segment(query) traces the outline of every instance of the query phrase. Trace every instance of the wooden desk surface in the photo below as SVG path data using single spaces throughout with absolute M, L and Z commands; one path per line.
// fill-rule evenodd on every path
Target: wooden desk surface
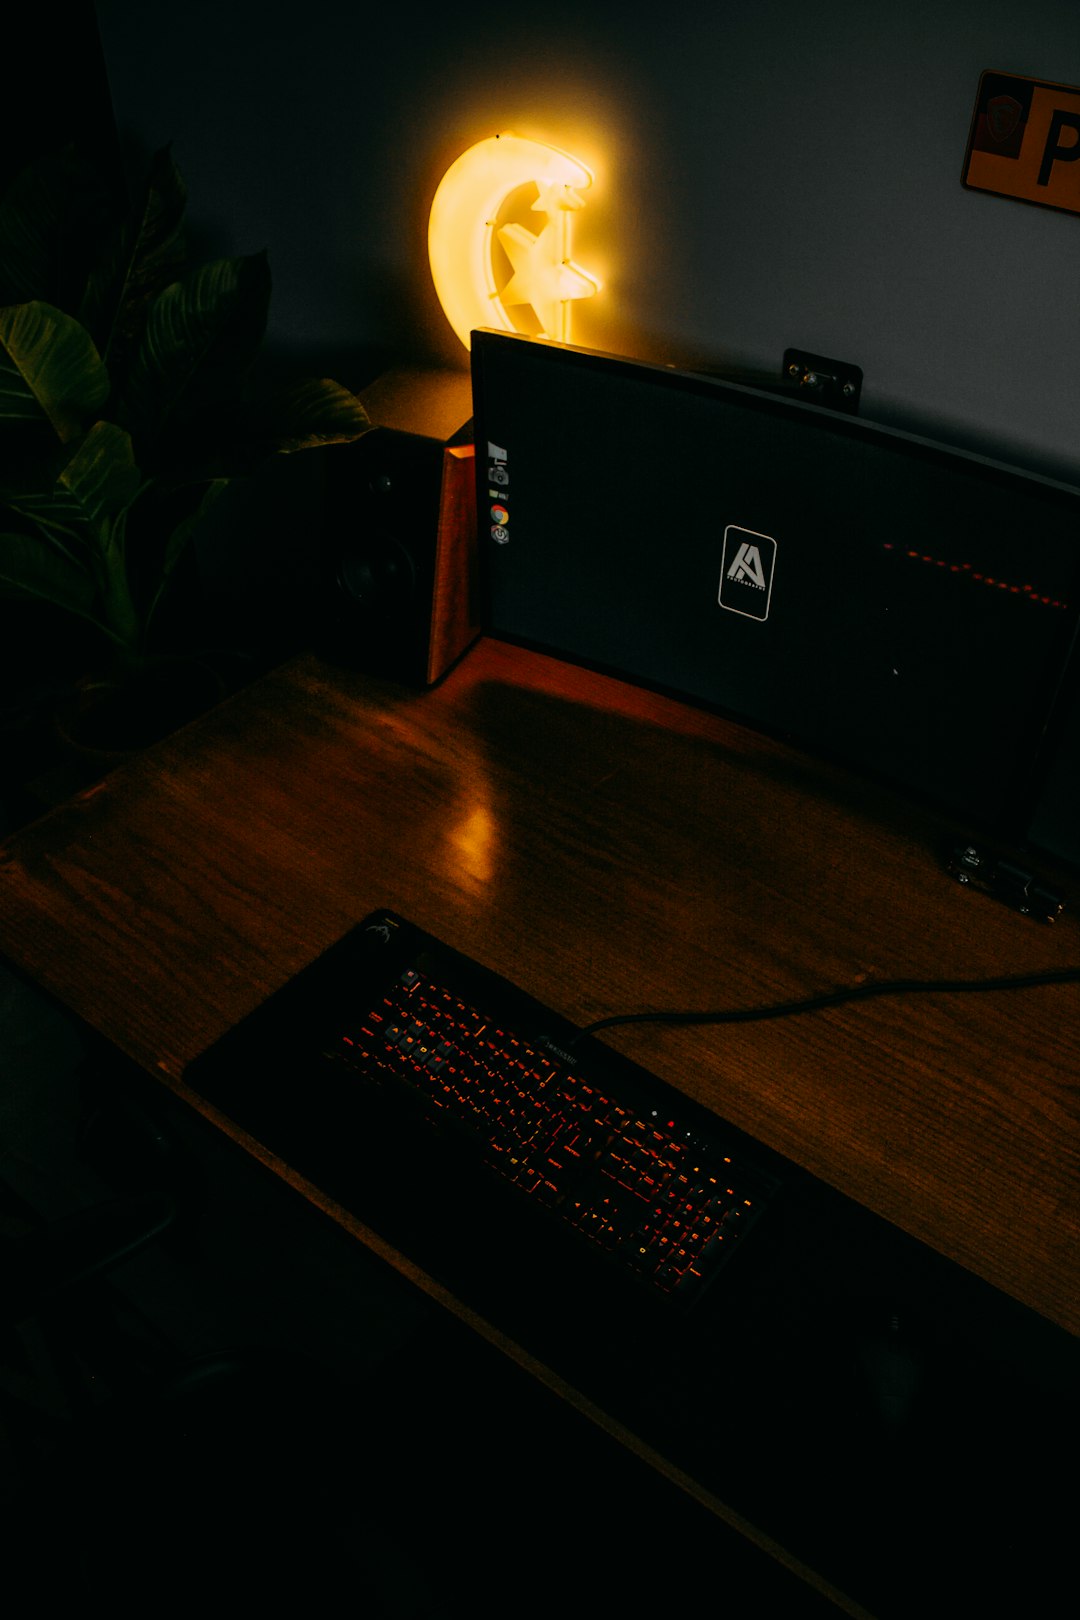
M 940 865 L 940 839 L 955 829 L 780 745 L 689 707 L 494 641 L 482 641 L 434 692 L 416 693 L 302 658 L 272 673 L 199 722 L 13 837 L 0 853 L 0 951 L 126 1053 L 179 1090 L 184 1064 L 369 910 L 396 909 L 580 1024 L 626 1009 L 763 1004 L 870 978 L 1016 974 L 1080 963 L 1077 916 L 1044 927 L 952 882 Z M 824 1179 L 1077 1335 L 1080 1328 L 1080 989 L 1070 986 L 988 995 L 882 999 L 779 1022 L 720 1028 L 620 1027 L 605 1039 Z

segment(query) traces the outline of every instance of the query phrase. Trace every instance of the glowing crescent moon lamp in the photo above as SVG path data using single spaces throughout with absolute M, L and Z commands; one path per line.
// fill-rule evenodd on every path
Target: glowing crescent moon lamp
M 485 139 L 464 152 L 445 173 L 435 193 L 429 217 L 428 240 L 430 266 L 438 298 L 450 324 L 468 349 L 473 328 L 517 329 L 508 309 L 528 304 L 532 309 L 546 338 L 569 342 L 572 303 L 597 292 L 600 283 L 571 259 L 571 215 L 585 206 L 581 193 L 593 184 L 592 171 L 569 154 L 543 143 L 506 133 Z M 498 225 L 499 212 L 512 194 L 531 183 L 538 189 L 532 209 L 548 217 L 536 233 L 517 223 Z M 493 250 L 496 240 L 507 255 L 513 273 L 502 287 L 497 286 Z

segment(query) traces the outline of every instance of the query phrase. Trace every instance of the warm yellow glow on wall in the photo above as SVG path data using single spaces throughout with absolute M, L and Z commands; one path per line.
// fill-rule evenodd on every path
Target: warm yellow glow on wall
M 481 327 L 520 330 L 509 310 L 527 307 L 533 311 L 543 336 L 569 342 L 572 303 L 597 291 L 600 283 L 571 259 L 571 216 L 586 205 L 581 194 L 593 184 L 592 171 L 572 156 L 542 142 L 502 133 L 471 146 L 446 172 L 435 194 L 429 218 L 429 258 L 436 291 L 449 322 L 467 348 L 472 330 Z M 530 211 L 545 215 L 547 220 L 536 232 L 516 221 L 500 222 L 499 215 L 511 198 L 525 187 L 536 187 Z M 497 271 L 496 243 L 510 263 L 508 278 Z

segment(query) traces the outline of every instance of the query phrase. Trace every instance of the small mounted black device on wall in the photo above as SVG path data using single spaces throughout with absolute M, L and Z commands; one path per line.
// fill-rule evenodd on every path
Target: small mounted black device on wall
M 479 630 L 475 577 L 476 538 L 474 461 L 471 438 L 471 385 L 468 373 L 403 367 L 384 374 L 359 396 L 374 427 L 354 444 L 337 449 L 328 465 L 319 618 L 316 639 L 320 651 L 332 661 L 420 686 L 434 685 L 474 640 Z

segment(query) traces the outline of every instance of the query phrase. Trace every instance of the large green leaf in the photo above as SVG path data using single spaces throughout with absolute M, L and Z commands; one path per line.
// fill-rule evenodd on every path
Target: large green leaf
M 93 577 L 88 569 L 36 537 L 18 533 L 0 533 L 0 595 L 11 597 L 28 597 L 45 601 L 98 622 L 93 612 L 96 592 Z
M 31 530 L 41 536 L 43 543 L 51 544 L 71 556 L 78 556 L 90 542 L 90 536 L 84 533 L 84 515 L 82 509 L 66 490 L 53 483 L 36 491 L 0 490 L 0 501 L 8 510 L 8 516 L 14 514 L 26 520 Z
M 81 321 L 93 335 L 114 379 L 123 375 L 142 330 L 150 303 L 164 288 L 178 279 L 188 260 L 182 227 L 187 197 L 186 187 L 167 147 L 155 154 L 142 197 L 116 228 L 91 273 L 79 313 Z
M 48 422 L 63 443 L 81 434 L 109 397 L 109 376 L 86 330 L 74 319 L 48 303 L 35 301 L 0 309 L 0 425 Z
M 133 601 L 126 556 L 127 519 L 132 505 L 145 484 L 134 459 L 130 436 L 114 424 L 102 421 L 95 424 L 62 473 L 58 483 L 80 507 L 96 545 L 95 573 L 103 621 L 116 642 L 134 648 L 140 643 L 144 627 Z
M 265 328 L 270 294 L 270 275 L 265 253 L 253 256 L 213 261 L 166 288 L 150 305 L 146 326 L 122 393 L 121 417 L 140 445 L 160 443 L 178 422 L 196 420 L 200 407 L 233 391 L 257 354 Z
M 99 556 L 96 577 L 101 610 L 101 621 L 112 639 L 119 645 L 136 654 L 141 650 L 145 634 L 145 623 L 136 608 L 126 566 L 126 531 L 130 507 L 115 513 L 102 513 L 98 526 Z
M 134 460 L 130 437 L 114 424 L 99 420 L 79 444 L 52 489 L 33 493 L 5 492 L 8 506 L 37 526 L 38 535 L 7 533 L 0 551 L 0 593 L 40 597 L 89 619 L 121 646 L 137 648 L 144 629 L 132 599 L 125 554 L 126 523 L 129 510 L 144 485 Z
M 350 442 L 360 437 L 373 426 L 358 398 L 343 386 L 329 379 L 305 379 L 284 390 L 271 392 L 258 408 L 254 421 L 268 449 L 281 454 L 325 445 Z
M 59 490 L 67 495 L 86 523 L 94 530 L 129 506 L 143 486 L 143 478 L 136 464 L 130 435 L 113 423 L 98 420 L 83 440 L 61 473 L 58 482 Z

